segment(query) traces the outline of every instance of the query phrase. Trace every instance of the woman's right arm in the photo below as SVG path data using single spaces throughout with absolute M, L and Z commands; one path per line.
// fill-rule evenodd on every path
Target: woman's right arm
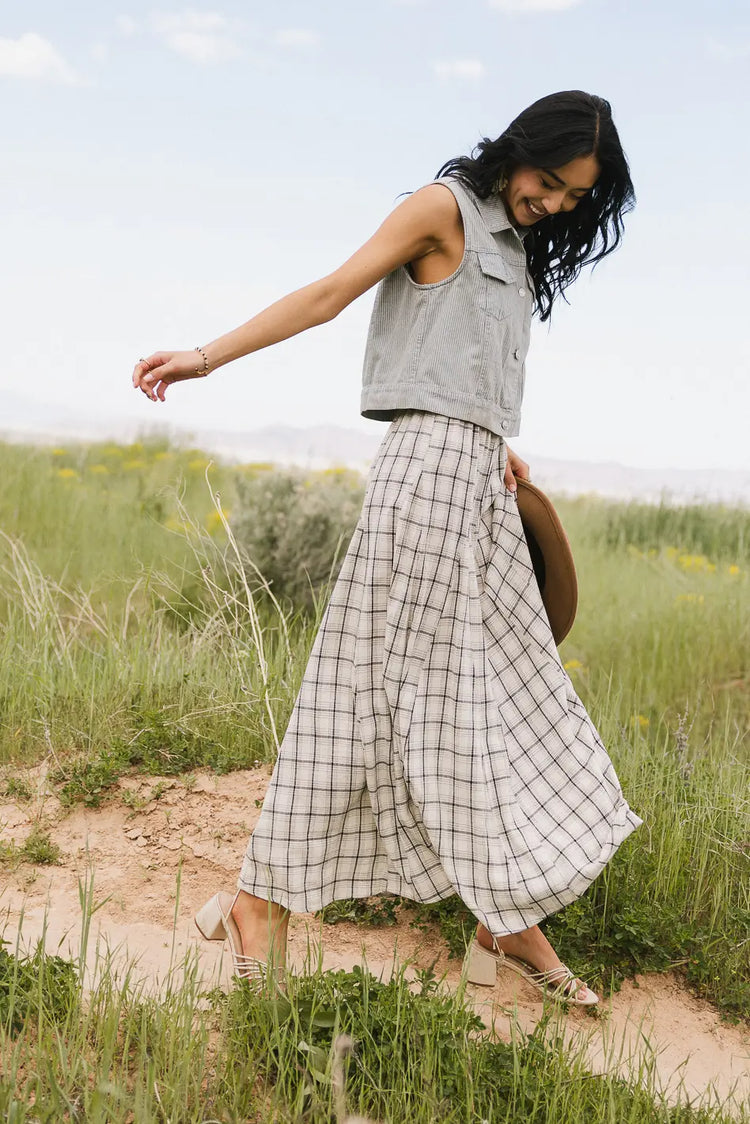
M 332 320 L 348 305 L 394 269 L 410 261 L 441 250 L 444 244 L 461 224 L 460 212 L 452 192 L 440 184 L 429 184 L 414 193 L 397 206 L 368 241 L 334 272 L 281 298 L 240 326 L 203 346 L 210 370 L 288 338 L 309 328 Z M 163 400 L 166 389 L 171 383 L 197 377 L 196 368 L 202 368 L 203 362 L 198 352 L 157 352 L 137 364 L 133 373 L 133 385 L 142 390 L 153 400 Z

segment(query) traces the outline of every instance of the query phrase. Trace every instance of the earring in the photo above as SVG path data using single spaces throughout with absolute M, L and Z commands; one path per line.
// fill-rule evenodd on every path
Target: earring
M 496 183 L 495 188 L 498 194 L 504 190 L 508 183 L 508 177 L 503 173 L 499 178 Z

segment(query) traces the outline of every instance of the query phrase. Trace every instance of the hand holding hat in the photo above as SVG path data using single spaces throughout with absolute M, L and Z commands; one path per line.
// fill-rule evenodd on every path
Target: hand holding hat
M 510 449 L 506 443 L 506 459 L 504 477 L 504 482 L 507 488 L 511 491 L 516 491 L 516 479 L 530 480 L 530 472 L 529 465 Z

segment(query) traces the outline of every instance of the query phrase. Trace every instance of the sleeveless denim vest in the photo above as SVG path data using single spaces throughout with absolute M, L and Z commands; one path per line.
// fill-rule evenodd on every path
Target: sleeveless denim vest
M 438 413 L 476 423 L 503 437 L 518 435 L 534 292 L 522 242 L 525 231 L 513 228 L 498 193 L 483 201 L 452 177 L 436 179 L 452 191 L 462 214 L 465 244 L 463 257 L 456 271 L 443 281 L 417 284 L 403 265 L 382 278 L 377 290 L 366 343 L 360 413 L 367 418 L 390 421 L 400 409 L 415 409 Z

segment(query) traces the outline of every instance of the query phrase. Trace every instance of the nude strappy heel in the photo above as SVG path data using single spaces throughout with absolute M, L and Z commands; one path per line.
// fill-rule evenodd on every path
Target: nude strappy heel
M 466 954 L 467 982 L 493 987 L 497 978 L 497 967 L 503 965 L 520 975 L 547 997 L 574 1005 L 593 1006 L 599 1003 L 599 996 L 584 984 L 585 992 L 582 998 L 577 995 L 579 989 L 571 986 L 578 977 L 564 964 L 547 971 L 538 971 L 532 965 L 520 958 L 506 953 L 499 947 L 493 937 L 494 951 L 484 948 L 475 937 L 469 947 Z
M 248 956 L 242 953 L 242 942 L 240 932 L 231 914 L 231 910 L 239 895 L 239 890 L 234 897 L 226 892 L 218 892 L 199 910 L 194 919 L 197 929 L 207 941 L 227 941 L 232 955 L 234 973 L 238 978 L 247 979 L 258 985 L 265 983 L 268 975 L 268 966 L 266 961 Z M 283 966 L 277 966 L 275 970 L 278 983 L 281 987 L 285 970 Z

